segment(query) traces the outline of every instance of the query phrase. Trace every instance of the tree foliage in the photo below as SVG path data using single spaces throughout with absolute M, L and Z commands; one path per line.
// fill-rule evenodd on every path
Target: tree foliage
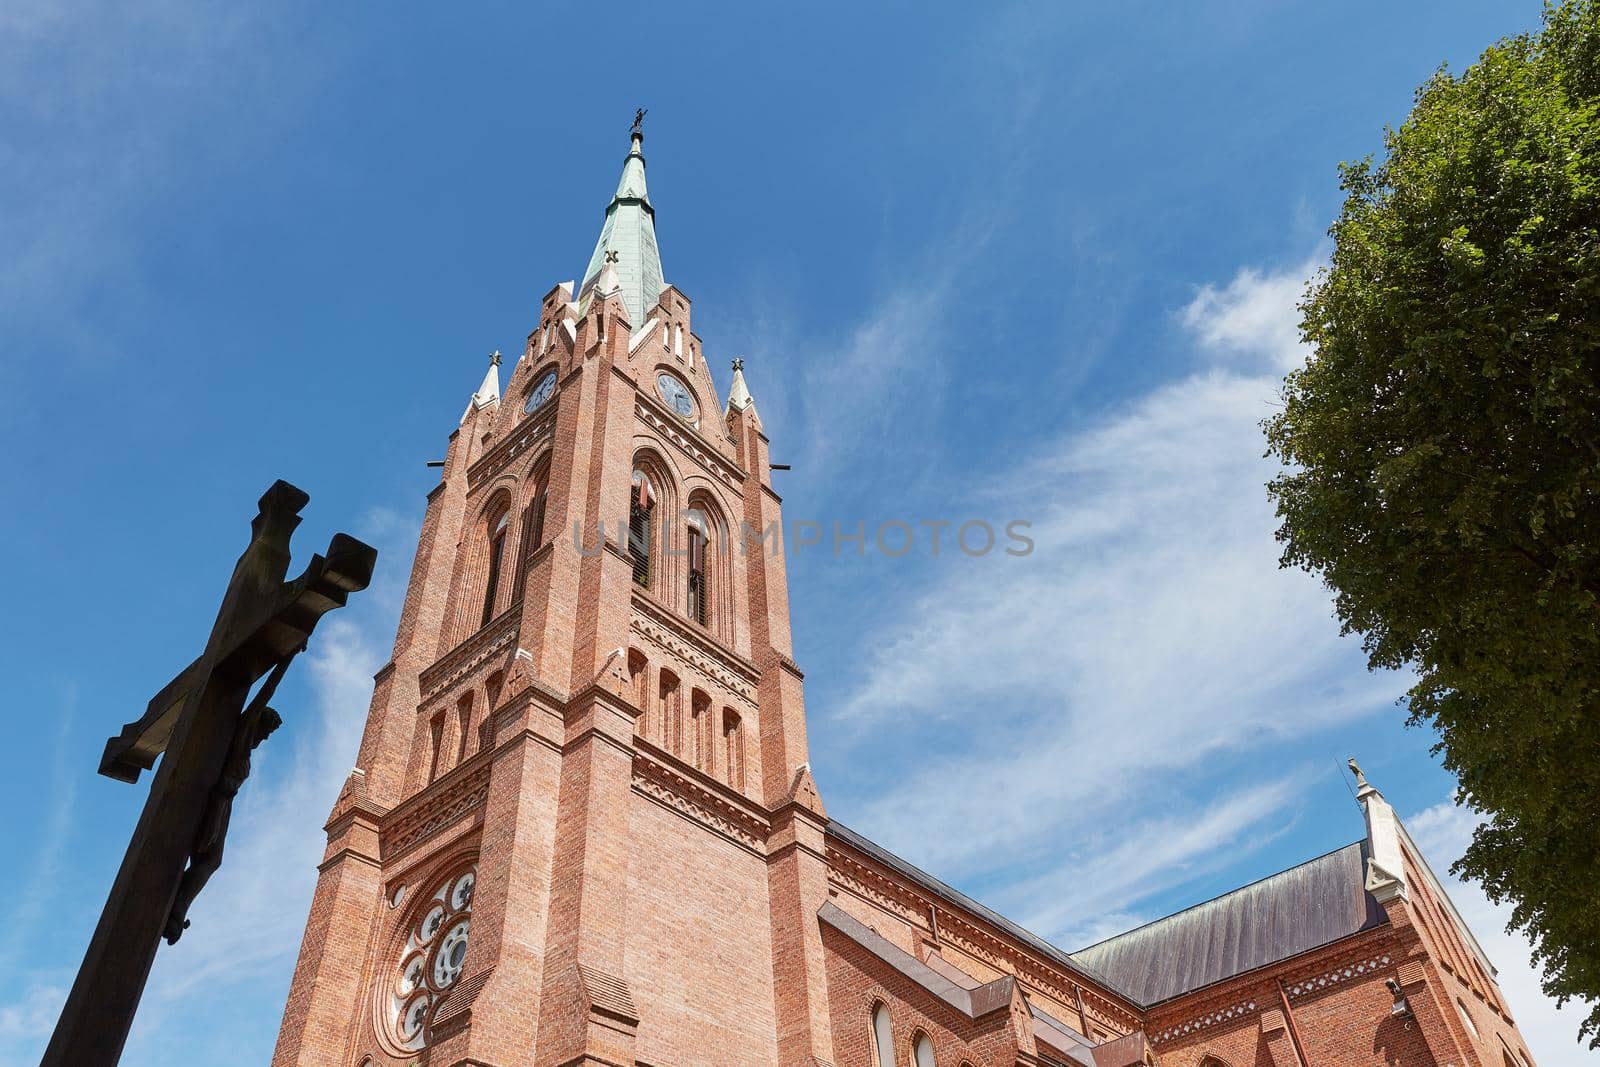
M 1372 668 L 1413 668 L 1419 680 L 1407 696 L 1413 721 L 1436 727 L 1444 764 L 1459 777 L 1459 799 L 1487 817 L 1455 871 L 1480 881 L 1492 899 L 1514 902 L 1514 924 L 1532 935 L 1547 994 L 1592 1002 L 1581 1035 L 1600 1043 L 1600 866 L 1600 119 L 1600 6 L 1591 0 L 1547 8 L 1541 33 L 1502 40 L 1458 77 L 1442 69 L 1420 88 L 1406 123 L 1386 132 L 1384 159 L 1341 165 L 1344 208 L 1330 231 L 1335 243 L 1331 265 L 1311 284 L 1300 310 L 1312 357 L 1286 379 L 1283 409 L 1265 425 L 1270 449 L 1287 467 L 1270 487 L 1278 509 L 1283 564 L 1319 572 L 1332 590 L 1345 630 L 1362 634 Z

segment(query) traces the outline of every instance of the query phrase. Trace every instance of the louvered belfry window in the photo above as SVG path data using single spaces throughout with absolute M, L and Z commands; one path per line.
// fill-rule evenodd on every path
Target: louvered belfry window
M 692 510 L 689 514 L 687 534 L 688 538 L 688 608 L 691 619 L 703 625 L 708 622 L 708 606 L 706 572 L 706 559 L 708 538 L 706 522 L 701 512 Z
M 501 513 L 492 526 L 490 535 L 487 578 L 480 626 L 487 625 L 495 616 L 496 600 L 509 524 L 509 508 Z
M 631 497 L 628 537 L 628 551 L 632 565 L 634 582 L 640 586 L 648 588 L 650 581 L 650 554 L 651 519 L 654 506 L 654 499 L 648 478 L 641 472 L 635 472 L 633 485 L 634 491 Z
M 529 561 L 537 550 L 542 547 L 544 540 L 544 521 L 549 490 L 540 482 L 528 506 L 524 509 L 522 536 L 515 586 L 514 600 L 520 601 L 523 596 Z

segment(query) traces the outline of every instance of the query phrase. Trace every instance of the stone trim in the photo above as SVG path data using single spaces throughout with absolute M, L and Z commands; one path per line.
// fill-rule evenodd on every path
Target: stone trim
M 516 636 L 520 613 L 520 604 L 515 604 L 497 618 L 473 634 L 422 672 L 419 677 L 419 688 L 423 705 L 442 690 L 467 675 L 496 653 L 502 651 Z
M 746 702 L 748 708 L 755 710 L 755 687 L 759 679 L 759 672 L 754 665 L 704 632 L 696 630 L 661 607 L 651 598 L 636 591 L 633 597 L 634 613 L 630 621 L 630 630 L 663 652 L 694 668 L 735 696 Z
M 931 892 L 925 894 L 911 888 L 904 880 L 885 873 L 844 852 L 838 839 L 831 833 L 827 841 L 829 880 L 924 928 L 931 908 L 938 906 L 938 938 L 999 970 L 1010 971 L 1022 977 L 1028 985 L 1065 1003 L 1074 1004 L 1081 989 L 1087 1015 L 1107 1028 L 1125 1033 L 1138 1028 L 1139 1018 L 1067 969 L 1056 967 L 983 926 L 976 917 L 968 915 L 959 902 Z
M 847 938 L 880 960 L 894 972 L 914 983 L 969 1020 L 975 1020 L 1010 1007 L 1016 984 L 1015 976 L 1007 975 L 969 990 L 956 984 L 893 944 L 829 900 L 817 913 L 818 922 Z
M 793 674 L 797 680 L 804 680 L 804 674 L 793 658 L 774 647 L 773 653 L 777 660 L 779 666 Z
M 483 804 L 488 792 L 491 763 L 486 753 L 480 752 L 395 809 L 385 821 L 380 837 L 380 849 L 386 862 L 392 862 Z
M 635 793 L 699 824 L 755 855 L 763 857 L 771 828 L 769 821 L 746 806 L 742 798 L 721 784 L 701 774 L 678 765 L 678 761 L 643 738 L 635 738 L 633 773 L 633 789 Z
M 1170 1026 L 1150 1035 L 1151 1043 L 1158 1043 L 1176 1038 L 1183 1037 L 1226 1021 L 1237 1019 L 1256 1012 L 1259 1008 L 1255 1000 L 1246 1000 L 1235 1004 L 1229 1007 L 1212 1011 L 1183 1023 Z
M 1351 963 L 1340 965 L 1297 981 L 1284 983 L 1286 995 L 1292 1000 L 1305 997 L 1332 986 L 1387 968 L 1391 962 L 1390 954 L 1383 953 Z
M 505 439 L 474 462 L 467 470 L 467 486 L 470 491 L 485 479 L 497 473 L 513 459 L 531 449 L 534 444 L 553 433 L 556 411 L 550 410 L 541 417 L 524 420 L 523 424 L 515 428 Z
M 702 435 L 676 417 L 658 413 L 653 403 L 641 391 L 636 404 L 636 416 L 648 427 L 656 432 L 660 439 L 670 442 L 685 456 L 693 460 L 706 472 L 736 492 L 740 491 L 745 475 L 719 454 L 715 446 Z

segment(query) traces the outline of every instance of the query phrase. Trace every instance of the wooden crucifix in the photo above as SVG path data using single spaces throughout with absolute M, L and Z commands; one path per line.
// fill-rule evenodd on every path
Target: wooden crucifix
M 325 555 L 315 555 L 301 576 L 286 582 L 291 537 L 309 495 L 279 480 L 260 499 L 250 542 L 235 566 L 204 652 L 152 698 L 144 715 L 107 741 L 99 773 L 133 783 L 165 753 L 97 927 L 40 1067 L 107 1067 L 117 1064 L 162 936 L 174 943 L 186 927 L 188 906 L 220 863 L 233 799 L 249 772 L 251 752 L 281 721 L 267 704 L 294 656 L 302 650 L 320 618 L 370 583 L 376 550 L 342 533 L 334 536 Z M 254 699 L 249 691 L 266 676 Z

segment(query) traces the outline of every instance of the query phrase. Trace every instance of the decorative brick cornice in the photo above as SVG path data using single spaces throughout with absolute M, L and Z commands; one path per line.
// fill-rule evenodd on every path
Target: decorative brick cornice
M 470 466 L 467 472 L 467 483 L 470 490 L 485 479 L 497 473 L 514 459 L 530 450 L 532 446 L 552 433 L 555 421 L 555 412 L 553 408 L 542 416 L 525 420 L 511 431 L 504 440 L 482 456 Z
M 1225 1008 L 1217 1009 L 1183 1023 L 1167 1027 L 1150 1035 L 1150 1040 L 1154 1044 L 1186 1036 L 1224 1022 L 1244 1017 L 1258 1011 L 1258 1004 L 1253 1000 L 1245 1000 Z
M 470 637 L 422 672 L 418 681 L 423 704 L 443 689 L 464 677 L 494 655 L 505 650 L 515 638 L 520 617 L 520 604 L 516 604 Z
M 1389 967 L 1391 963 L 1390 953 L 1380 953 L 1353 962 L 1349 962 L 1285 984 L 1286 995 L 1292 1000 L 1302 998 Z
M 685 620 L 676 618 L 647 596 L 636 593 L 633 598 L 635 612 L 630 622 L 630 629 L 640 637 L 716 682 L 753 708 L 759 673 L 754 665 Z
M 927 915 L 925 902 L 910 893 L 897 881 L 884 877 L 874 869 L 857 862 L 833 847 L 827 847 L 826 854 L 829 881 L 856 894 L 901 917 L 919 923 L 925 922 Z
M 736 492 L 740 489 L 745 475 L 724 457 L 707 439 L 675 417 L 658 412 L 652 402 L 641 394 L 636 405 L 636 414 L 643 423 L 656 431 L 660 438 L 671 443 L 684 455 L 693 460 L 706 472 Z
M 676 761 L 644 739 L 636 739 L 633 770 L 633 790 L 710 829 L 733 842 L 759 855 L 763 854 L 770 827 L 769 822 L 730 791 L 709 779 L 698 782 L 696 773 L 674 765 Z
M 986 929 L 945 904 L 940 911 L 940 937 L 1000 969 L 1012 971 L 1024 979 L 1025 984 L 1068 1004 L 1073 1004 L 1080 989 L 1084 997 L 1084 1010 L 1092 1018 L 1119 1033 L 1129 1032 L 1139 1026 L 1138 1019 L 1061 969 L 1041 960 L 1032 953 L 1018 950 L 1011 941 Z
M 486 754 L 481 753 L 398 807 L 385 819 L 381 834 L 381 850 L 386 862 L 393 861 L 482 805 L 487 797 L 491 764 Z
M 1130 1032 L 1141 1024 L 1135 1015 L 1106 997 L 1072 973 L 1041 958 L 961 911 L 953 902 L 924 893 L 899 878 L 856 859 L 854 855 L 835 846 L 831 837 L 827 846 L 828 880 L 915 924 L 926 925 L 929 910 L 937 908 L 940 939 L 997 969 L 1017 974 L 1029 986 L 1066 1003 L 1074 1003 L 1079 989 L 1084 995 L 1085 1011 L 1099 1023 L 1119 1032 Z

